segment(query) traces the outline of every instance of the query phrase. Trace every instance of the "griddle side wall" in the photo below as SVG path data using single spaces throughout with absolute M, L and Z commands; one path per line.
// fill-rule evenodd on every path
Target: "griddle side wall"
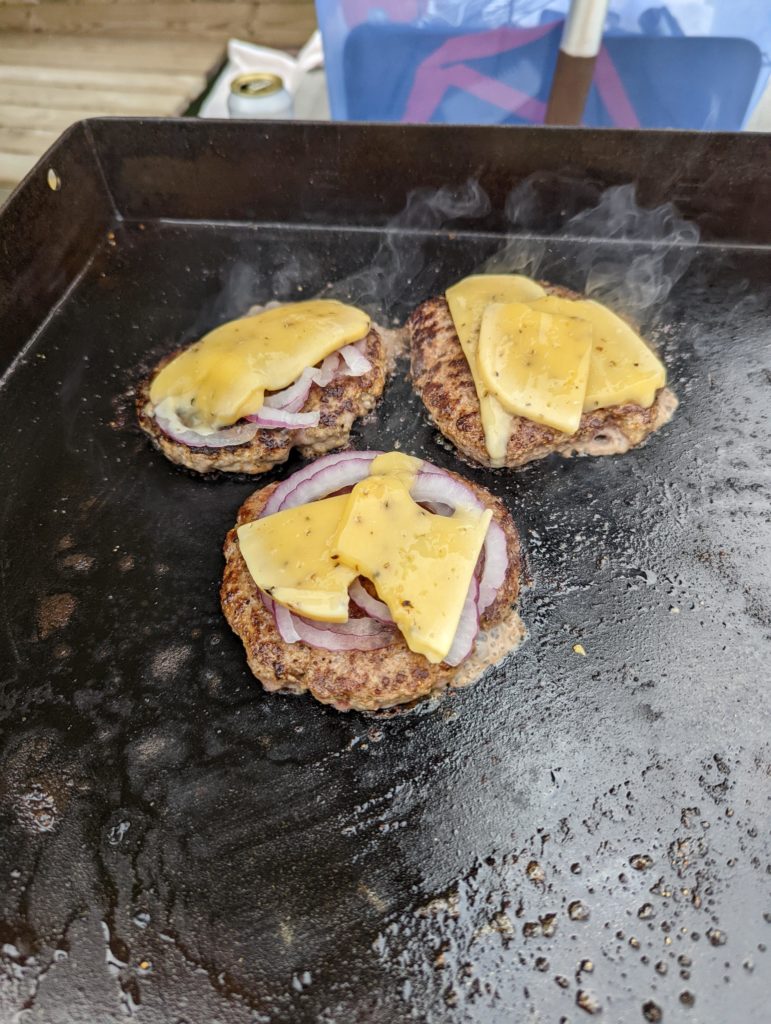
M 551 217 L 566 205 L 573 211 L 596 204 L 598 195 L 609 186 L 637 182 L 639 203 L 649 207 L 673 201 L 683 215 L 699 224 L 702 240 L 755 244 L 771 242 L 771 175 L 759 179 L 757 168 L 770 162 L 771 146 L 768 135 L 663 131 L 634 132 L 560 128 L 481 126 L 265 123 L 245 132 L 243 124 L 221 121 L 198 122 L 189 119 L 165 120 L 100 119 L 89 122 L 110 187 L 122 216 L 131 219 L 167 218 L 187 220 L 279 222 L 379 226 L 403 209 L 408 192 L 415 187 L 452 188 L 472 179 L 479 182 L 492 201 L 492 213 L 481 220 L 465 220 L 466 227 L 505 230 L 504 209 L 507 194 L 524 179 L 533 179 L 542 215 L 529 229 L 552 231 Z
M 115 210 L 84 123 L 72 126 L 41 159 L 18 187 L 0 214 L 0 377 L 82 272 L 116 219 Z

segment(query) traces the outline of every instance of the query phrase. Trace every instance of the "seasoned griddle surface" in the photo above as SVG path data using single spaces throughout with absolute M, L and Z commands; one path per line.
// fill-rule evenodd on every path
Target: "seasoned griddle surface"
M 665 354 L 682 405 L 674 421 L 642 449 L 617 459 L 547 460 L 513 473 L 464 470 L 507 500 L 523 535 L 533 585 L 520 604 L 530 635 L 516 657 L 473 687 L 413 713 L 379 721 L 261 692 L 217 606 L 222 539 L 254 481 L 195 479 L 169 465 L 139 434 L 125 396 L 138 366 L 255 301 L 306 296 L 366 265 L 378 242 L 377 232 L 151 224 L 119 227 L 0 388 L 2 495 L 0 641 L 0 1021 L 67 1021 L 224 1022 L 574 1021 L 600 1006 L 607 1021 L 766 1021 L 771 931 L 769 800 L 771 793 L 771 565 L 768 323 L 771 258 L 767 250 L 704 248 L 648 329 Z M 412 394 L 402 366 L 374 420 L 354 432 L 358 447 L 397 448 L 454 468 L 457 464 Z M 402 319 L 415 303 L 470 270 L 496 247 L 493 239 L 460 234 L 424 239 L 427 268 L 403 286 L 388 313 Z M 582 242 L 550 242 L 542 275 L 571 287 Z

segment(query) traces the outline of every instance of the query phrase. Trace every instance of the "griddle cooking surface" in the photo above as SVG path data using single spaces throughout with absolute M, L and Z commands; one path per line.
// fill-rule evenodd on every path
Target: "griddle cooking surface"
M 546 460 L 515 473 L 463 470 L 505 498 L 522 532 L 533 582 L 520 605 L 530 635 L 517 655 L 473 687 L 408 715 L 380 721 L 336 713 L 308 699 L 266 695 L 252 678 L 217 605 L 222 540 L 253 481 L 193 479 L 151 450 L 123 399 L 137 366 L 239 309 L 238 302 L 310 294 L 366 264 L 379 242 L 376 231 L 147 223 L 119 226 L 0 389 L 3 481 L 0 725 L 0 1020 L 85 1021 L 203 1022 L 455 1020 L 489 1022 L 578 1020 L 599 1005 L 607 1021 L 709 1021 L 767 1021 L 771 903 L 769 876 L 771 545 L 769 490 L 768 250 L 704 246 L 650 327 L 668 362 L 681 405 L 674 421 L 641 450 L 616 459 Z M 373 421 L 354 431 L 354 446 L 403 449 L 449 468 L 458 463 L 428 422 L 400 367 Z M 403 318 L 413 304 L 475 267 L 499 242 L 455 233 L 426 241 L 427 269 L 406 285 L 392 314 Z M 552 242 L 542 275 L 569 286 L 579 242 Z

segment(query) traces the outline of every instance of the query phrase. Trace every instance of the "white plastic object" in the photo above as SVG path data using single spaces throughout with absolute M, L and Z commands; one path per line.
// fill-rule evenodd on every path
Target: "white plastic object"
M 560 48 L 565 54 L 575 57 L 596 57 L 600 49 L 609 0 L 572 0 L 566 18 L 561 40 Z
M 239 74 L 251 72 L 268 72 L 280 76 L 286 90 L 293 99 L 308 72 L 323 65 L 323 51 L 320 33 L 316 30 L 295 58 L 283 51 L 251 44 L 237 39 L 229 40 L 227 48 L 228 62 L 216 80 L 209 94 L 203 102 L 198 116 L 205 118 L 220 118 L 229 116 L 228 101 L 231 80 Z

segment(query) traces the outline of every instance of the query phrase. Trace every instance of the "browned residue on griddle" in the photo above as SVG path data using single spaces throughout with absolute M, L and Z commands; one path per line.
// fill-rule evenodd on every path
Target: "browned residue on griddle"
M 61 563 L 62 568 L 73 571 L 85 573 L 94 568 L 96 560 L 93 556 L 81 553 L 73 553 L 62 558 Z
M 46 639 L 54 633 L 67 625 L 75 610 L 77 602 L 74 596 L 68 593 L 46 595 L 38 601 L 36 618 L 38 634 L 41 639 Z

